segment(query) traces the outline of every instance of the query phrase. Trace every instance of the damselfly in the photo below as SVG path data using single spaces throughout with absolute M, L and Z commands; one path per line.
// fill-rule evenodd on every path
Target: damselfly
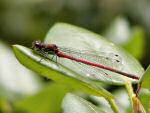
M 45 57 L 49 59 L 49 55 L 52 55 L 58 57 L 58 58 L 67 59 L 79 64 L 82 71 L 87 71 L 84 73 L 88 73 L 90 77 L 94 75 L 99 76 L 99 72 L 103 72 L 101 71 L 104 70 L 110 71 L 115 73 L 120 74 L 129 78 L 135 79 L 138 80 L 140 79 L 137 75 L 128 73 L 126 72 L 121 71 L 121 69 L 119 69 L 120 65 L 121 65 L 121 61 L 119 55 L 115 54 L 113 54 L 109 56 L 104 53 L 102 54 L 104 55 L 97 55 L 93 53 L 95 52 L 88 52 L 84 50 L 78 50 L 65 47 L 60 47 L 54 44 L 49 44 L 43 43 L 39 41 L 36 41 L 32 43 L 32 48 L 37 51 Z M 105 75 L 109 75 L 106 73 L 105 71 Z

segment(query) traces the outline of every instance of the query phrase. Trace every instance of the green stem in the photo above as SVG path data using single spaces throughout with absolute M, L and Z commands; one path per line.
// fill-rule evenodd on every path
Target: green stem
M 126 87 L 130 100 L 130 101 L 132 105 L 132 107 L 133 113 L 146 113 L 146 112 L 138 97 L 136 97 L 135 93 L 133 91 L 132 85 L 130 81 L 127 81 L 126 83 Z
M 132 107 L 133 109 L 133 104 L 132 97 L 135 96 L 135 95 L 133 91 L 132 85 L 130 81 L 127 81 L 125 85 L 129 96 Z
M 116 104 L 115 100 L 113 99 L 107 99 L 109 103 L 110 104 L 112 109 L 114 112 L 115 113 L 120 113 L 117 105 Z

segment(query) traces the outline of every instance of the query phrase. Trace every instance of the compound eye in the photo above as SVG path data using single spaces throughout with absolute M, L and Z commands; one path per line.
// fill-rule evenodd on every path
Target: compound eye
M 40 45 L 41 41 L 37 40 L 39 41 L 35 41 L 35 45 Z
M 36 41 L 35 46 L 39 46 L 39 42 L 38 44 Z
M 41 41 L 34 41 L 32 44 L 32 48 L 39 48 L 41 44 Z

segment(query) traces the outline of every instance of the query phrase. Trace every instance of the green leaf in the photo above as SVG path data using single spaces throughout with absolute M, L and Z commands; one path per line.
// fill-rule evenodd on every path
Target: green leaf
M 16 103 L 15 102 L 16 111 L 18 111 L 28 113 L 60 113 L 61 111 L 61 104 L 62 100 L 66 93 L 67 92 L 70 90 L 68 89 L 62 85 L 54 83 L 51 83 L 47 85 L 43 90 L 36 94 L 32 96 L 30 96 L 21 100 Z
M 141 87 L 146 88 L 150 89 L 150 65 L 149 65 L 146 71 L 143 76 L 142 81 L 141 79 L 142 85 L 143 86 Z
M 146 89 L 145 89 L 143 90 L 142 90 L 140 95 L 141 99 L 140 97 L 141 102 L 143 105 L 147 113 L 150 113 L 150 91 Z
M 114 45 L 113 43 L 109 42 L 102 37 L 96 34 L 84 29 L 72 25 L 61 23 L 59 23 L 55 25 L 54 26 L 48 33 L 45 40 L 46 43 L 53 43 L 59 46 L 67 47 L 68 48 L 74 48 L 78 51 L 81 50 L 94 51 L 95 53 L 95 55 L 100 56 L 102 52 L 103 53 L 107 53 L 109 56 L 113 58 L 113 54 L 116 54 L 120 56 L 119 59 L 121 61 L 121 65 L 118 65 L 118 69 L 119 69 L 124 72 L 130 73 L 140 77 L 143 74 L 144 70 L 137 60 L 134 58 L 129 54 L 122 49 Z M 101 81 L 106 83 L 118 85 L 123 84 L 125 83 L 124 78 L 124 76 L 108 71 L 102 70 L 108 73 L 109 77 L 106 77 L 106 75 L 101 75 L 99 74 L 95 76 L 98 76 L 95 81 Z M 78 76 L 74 76 L 78 79 L 82 79 L 82 80 L 88 78 L 85 73 L 81 73 L 80 68 L 81 67 L 75 66 L 72 62 L 72 61 L 65 60 L 63 59 L 64 60 L 60 60 L 61 64 L 67 68 L 75 72 L 80 75 L 80 78 Z M 133 82 L 138 82 L 137 80 L 129 79 Z M 65 70 L 66 72 L 69 70 Z
M 12 107 L 10 103 L 10 101 L 6 100 L 8 99 L 2 98 L 0 100 L 0 113 L 12 113 L 13 111 Z
M 105 111 L 89 102 L 80 97 L 70 93 L 69 93 L 64 97 L 63 101 L 62 106 L 64 112 L 62 113 L 106 113 Z
M 129 110 L 129 106 L 130 108 L 132 107 L 128 105 L 130 104 L 129 97 L 126 91 L 127 90 L 122 89 L 118 89 L 118 90 L 113 91 L 113 94 L 116 98 L 116 103 L 120 111 L 125 111 L 123 112 L 128 113 L 127 110 L 128 108 Z M 92 100 L 92 102 L 96 103 L 96 105 L 105 109 L 106 112 L 107 110 L 107 113 L 112 113 L 113 112 L 112 109 L 111 109 L 109 104 L 107 100 L 102 97 L 92 96 L 90 96 L 90 100 Z
M 126 45 L 124 45 L 124 48 L 128 50 L 132 55 L 139 59 L 141 59 L 143 55 L 145 46 L 145 41 L 144 30 L 140 27 L 136 26 L 138 27 L 134 27 L 132 30 L 132 34 L 130 39 Z
M 115 43 L 115 44 L 119 45 L 123 46 L 121 45 L 126 45 L 127 42 L 130 41 L 131 29 L 129 23 L 126 18 L 121 16 L 122 17 L 118 16 L 120 17 L 115 18 L 112 22 L 110 26 L 107 28 L 105 32 L 106 32 L 105 35 L 108 39 Z
M 86 83 L 83 81 L 79 80 L 72 76 L 71 77 L 71 73 L 65 73 L 62 71 L 66 69 L 64 67 L 60 65 L 61 66 L 55 65 L 57 64 L 50 60 L 48 61 L 44 60 L 40 62 L 39 62 L 41 59 L 41 57 L 36 54 L 30 49 L 27 48 L 23 46 L 18 45 L 14 45 L 13 48 L 15 54 L 17 58 L 20 62 L 21 63 L 28 68 L 38 73 L 39 74 L 51 79 L 55 81 L 63 84 L 76 90 L 80 91 L 93 95 L 102 96 L 106 98 L 113 98 L 113 96 L 108 92 L 99 86 L 99 87 L 92 86 L 92 84 Z M 61 68 L 61 72 L 60 70 Z

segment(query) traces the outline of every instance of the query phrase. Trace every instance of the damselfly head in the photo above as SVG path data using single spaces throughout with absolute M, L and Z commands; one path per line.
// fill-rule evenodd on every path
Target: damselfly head
M 36 41 L 32 42 L 32 49 L 39 48 L 41 48 L 43 44 L 42 43 L 39 39 L 38 41 Z

